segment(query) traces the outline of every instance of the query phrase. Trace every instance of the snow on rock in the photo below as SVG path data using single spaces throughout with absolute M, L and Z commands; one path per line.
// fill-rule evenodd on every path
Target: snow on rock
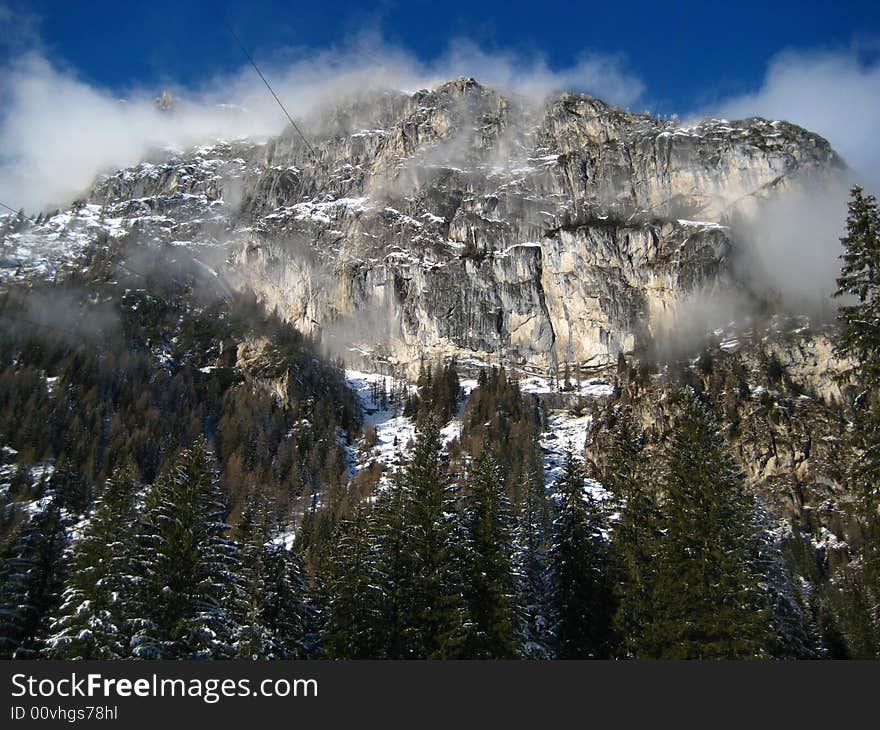
M 349 477 L 377 462 L 386 470 L 379 484 L 380 489 L 388 485 L 392 470 L 406 459 L 409 449 L 416 436 L 416 426 L 412 419 L 402 415 L 403 403 L 394 401 L 393 395 L 416 390 L 415 386 L 385 375 L 346 369 L 345 376 L 347 384 L 357 394 L 364 416 L 364 425 L 374 427 L 376 434 L 376 443 L 367 451 L 348 446 Z M 445 447 L 461 436 L 462 422 L 457 416 L 441 428 L 441 438 Z M 462 379 L 460 383 L 462 398 L 466 399 L 477 386 L 476 379 Z M 383 387 L 388 397 L 385 404 L 374 401 L 375 390 Z
M 678 219 L 677 222 L 681 225 L 687 227 L 698 227 L 703 229 L 722 230 L 726 229 L 726 227 L 716 222 L 710 221 L 700 221 L 685 219 Z
M 381 462 L 386 471 L 381 484 L 387 483 L 387 472 L 405 457 L 407 447 L 415 438 L 415 425 L 411 419 L 402 415 L 403 403 L 393 402 L 390 396 L 392 390 L 400 390 L 402 385 L 408 392 L 414 390 L 413 386 L 403 384 L 391 377 L 376 373 L 368 373 L 355 370 L 346 370 L 345 377 L 347 384 L 356 394 L 360 403 L 364 417 L 364 425 L 373 427 L 376 432 L 376 444 L 366 453 L 349 453 L 350 476 L 374 462 Z M 374 389 L 384 387 L 389 396 L 388 403 L 374 402 Z
M 298 220 L 308 220 L 324 224 L 329 224 L 343 212 L 347 210 L 355 212 L 362 212 L 370 209 L 367 197 L 343 198 L 328 201 L 307 201 L 295 204 L 286 209 L 294 213 L 294 217 Z M 281 214 L 270 214 L 265 218 L 271 218 Z
M 30 469 L 31 483 L 34 484 L 38 484 L 44 481 L 48 482 L 52 477 L 55 471 L 54 465 L 50 463 L 41 463 L 32 466 Z
M 16 217 L 12 215 L 0 215 L 0 280 L 7 277 L 19 279 L 31 276 L 41 278 L 52 278 L 60 268 L 73 266 L 81 255 L 94 240 L 99 231 L 104 231 L 111 237 L 117 237 L 126 231 L 121 218 L 104 218 L 102 206 L 91 204 L 85 204 L 73 209 L 50 216 L 40 222 L 24 220 L 19 227 L 14 224 Z
M 462 423 L 459 418 L 455 418 L 444 427 L 441 429 L 440 434 L 444 444 L 448 444 L 455 440 L 460 438 L 462 430 Z
M 374 463 L 380 463 L 386 470 L 379 483 L 379 489 L 388 487 L 391 471 L 407 457 L 409 445 L 415 440 L 416 428 L 411 418 L 401 415 L 403 404 L 393 402 L 392 392 L 413 392 L 416 387 L 385 375 L 346 369 L 345 376 L 347 384 L 357 394 L 364 416 L 364 425 L 374 427 L 377 441 L 366 452 L 362 446 L 347 447 L 350 479 L 358 472 Z M 550 489 L 560 474 L 567 452 L 571 451 L 577 456 L 582 455 L 592 419 L 590 415 L 576 415 L 566 410 L 552 412 L 549 416 L 547 430 L 540 434 L 540 445 L 544 456 L 545 480 Z M 602 380 L 594 379 L 582 383 L 569 392 L 586 397 L 601 397 L 609 395 L 614 387 Z M 558 393 L 548 379 L 532 376 L 519 381 L 522 392 L 540 395 Z M 445 446 L 461 437 L 462 420 L 457 416 L 441 428 L 441 437 Z M 591 480 L 586 487 L 595 499 L 602 500 L 609 495 L 600 484 Z M 460 379 L 463 401 L 477 388 L 477 379 Z M 388 397 L 386 404 L 376 402 L 375 397 L 383 388 Z
M 551 414 L 548 420 L 548 429 L 539 435 L 539 441 L 544 458 L 545 481 L 551 491 L 555 492 L 554 486 L 562 471 L 566 456 L 570 451 L 579 459 L 583 453 L 588 432 L 592 422 L 592 417 L 587 415 L 577 416 L 565 411 Z M 588 478 L 585 489 L 595 500 L 604 501 L 610 497 L 609 492 L 599 483 Z
M 292 550 L 296 536 L 296 531 L 293 526 L 289 526 L 279 532 L 268 541 L 266 545 L 281 547 L 287 550 Z
M 600 379 L 592 379 L 579 384 L 572 382 L 569 389 L 562 391 L 558 387 L 554 387 L 550 379 L 536 376 L 522 378 L 519 382 L 521 392 L 538 395 L 547 395 L 562 392 L 576 396 L 593 397 L 610 396 L 613 392 L 613 386 Z
M 548 429 L 540 434 L 540 442 L 542 453 L 544 454 L 545 476 L 548 484 L 555 482 L 561 472 L 568 451 L 578 455 L 583 452 L 587 433 L 592 421 L 592 416 L 574 416 L 566 412 L 557 412 L 548 417 Z

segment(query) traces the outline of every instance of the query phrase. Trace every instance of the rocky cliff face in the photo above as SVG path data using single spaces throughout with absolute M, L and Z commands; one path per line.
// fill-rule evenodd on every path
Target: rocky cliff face
M 832 570 L 850 560 L 849 549 L 864 540 L 857 501 L 843 478 L 846 466 L 846 412 L 840 403 L 853 398 L 854 390 L 843 373 L 852 365 L 833 356 L 832 331 L 822 328 L 811 330 L 800 321 L 776 316 L 759 330 L 742 331 L 729 340 L 719 337 L 706 345 L 698 359 L 679 367 L 662 364 L 648 375 L 627 367 L 618 373 L 614 393 L 596 408 L 585 441 L 585 456 L 592 464 L 602 463 L 610 449 L 613 424 L 622 408 L 629 410 L 643 435 L 648 465 L 660 464 L 668 451 L 678 410 L 676 403 L 685 384 L 705 394 L 718 406 L 725 435 L 748 483 L 782 534 L 802 534 L 811 536 L 819 563 Z
M 52 232 L 67 253 L 98 227 L 157 244 L 186 245 L 233 286 L 252 288 L 266 305 L 306 331 L 319 331 L 347 360 L 412 372 L 422 357 L 456 356 L 462 361 L 504 361 L 544 373 L 567 362 L 586 368 L 607 366 L 696 290 L 718 290 L 731 286 L 732 237 L 724 222 L 762 197 L 804 178 L 830 175 L 842 165 L 825 140 L 790 124 L 756 119 L 734 122 L 713 119 L 691 127 L 619 110 L 587 95 L 563 94 L 541 104 L 502 95 L 463 77 L 429 91 L 367 95 L 315 114 L 305 125 L 310 145 L 292 131 L 265 142 L 224 143 L 144 164 L 99 181 L 79 208 L 18 231 L 6 230 L 4 268 L 12 274 L 35 245 L 51 270 L 46 234 Z
M 231 299 L 231 288 L 253 290 L 266 310 L 275 311 L 302 331 L 317 333 L 355 371 L 348 375 L 374 439 L 354 449 L 349 434 L 336 432 L 340 469 L 373 485 L 415 432 L 413 422 L 367 395 L 388 374 L 415 376 L 422 360 L 456 356 L 462 365 L 504 362 L 522 372 L 522 391 L 538 395 L 545 420 L 540 442 L 548 483 L 557 476 L 569 447 L 596 461 L 607 451 L 608 425 L 618 406 L 632 407 L 653 457 L 666 451 L 680 385 L 696 385 L 723 408 L 724 429 L 750 483 L 779 522 L 810 534 L 825 563 L 844 562 L 861 537 L 853 499 L 840 478 L 848 390 L 832 346 L 833 330 L 812 329 L 802 320 L 717 328 L 715 340 L 671 353 L 655 341 L 657 358 L 637 357 L 593 378 L 583 370 L 602 369 L 676 323 L 675 312 L 706 297 L 744 289 L 734 264 L 740 244 L 731 223 L 766 197 L 808 180 L 832 178 L 843 164 L 823 139 L 785 122 L 709 120 L 691 127 L 618 110 L 588 96 L 564 94 L 538 105 L 459 79 L 429 91 L 367 95 L 318 112 L 303 123 L 309 144 L 291 130 L 275 139 L 229 141 L 178 153 L 163 152 L 136 167 L 106 176 L 69 209 L 30 220 L 0 215 L 0 282 L 81 275 L 116 284 L 140 306 L 160 277 L 185 278 L 194 297 Z M 218 379 L 232 371 L 285 402 L 298 385 L 267 337 L 192 346 L 199 374 Z M 148 343 L 164 367 L 176 338 L 172 321 L 166 339 Z M 463 423 L 458 417 L 444 427 L 444 439 L 457 439 Z

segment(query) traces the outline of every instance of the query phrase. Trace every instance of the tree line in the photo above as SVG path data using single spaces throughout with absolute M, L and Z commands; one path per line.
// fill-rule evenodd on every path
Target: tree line
M 3 602 L 7 607 L 0 625 L 8 655 L 97 658 L 519 658 L 749 658 L 816 655 L 820 650 L 786 573 L 784 562 L 745 487 L 710 407 L 685 390 L 668 459 L 648 480 L 631 419 L 621 411 L 606 468 L 610 493 L 601 500 L 581 461 L 572 453 L 549 492 L 540 474 L 525 475 L 519 504 L 510 499 L 500 464 L 489 445 L 470 461 L 462 479 L 452 478 L 436 417 L 423 419 L 411 454 L 389 486 L 337 524 L 320 574 L 308 576 L 296 551 L 271 540 L 271 520 L 265 499 L 255 491 L 234 530 L 224 521 L 227 511 L 214 460 L 204 438 L 185 450 L 149 485 L 141 485 L 122 467 L 106 483 L 78 539 L 65 554 L 55 530 L 27 536 L 4 566 Z M 34 589 L 54 580 L 56 596 Z

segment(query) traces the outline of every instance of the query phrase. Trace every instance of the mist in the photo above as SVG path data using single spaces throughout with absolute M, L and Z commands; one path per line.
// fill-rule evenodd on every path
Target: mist
M 732 234 L 735 239 L 737 255 L 734 264 L 738 278 L 754 290 L 767 291 L 778 296 L 782 305 L 793 312 L 802 312 L 822 319 L 833 313 L 836 279 L 839 274 L 842 249 L 839 238 L 844 234 L 849 189 L 845 179 L 838 178 L 820 182 L 802 182 L 757 203 L 755 210 L 732 221 Z
M 170 87 L 176 102 L 170 113 L 153 104 L 163 88 L 134 88 L 122 97 L 81 80 L 72 69 L 60 68 L 38 50 L 24 51 L 0 74 L 0 85 L 6 102 L 0 115 L 0 201 L 30 212 L 65 206 L 88 189 L 98 175 L 136 164 L 145 159 L 221 139 L 260 138 L 280 133 L 289 123 L 251 67 L 245 64 L 236 73 L 216 77 L 193 89 Z M 626 106 L 637 101 L 645 90 L 641 82 L 626 70 L 622 58 L 587 54 L 569 68 L 551 69 L 542 57 L 485 52 L 468 41 L 455 41 L 440 59 L 427 65 L 406 52 L 369 35 L 347 41 L 343 46 L 308 55 L 284 65 L 263 63 L 261 68 L 293 117 L 302 119 L 325 102 L 374 89 L 392 89 L 413 92 L 465 74 L 504 90 L 539 100 L 558 90 L 586 91 Z
M 54 64 L 40 49 L 39 39 L 31 37 L 0 77 L 6 103 L 0 113 L 0 202 L 32 212 L 65 206 L 85 192 L 100 174 L 220 139 L 263 138 L 280 133 L 289 123 L 252 68 L 244 63 L 236 72 L 212 78 L 197 88 L 169 87 L 176 101 L 172 111 L 161 111 L 154 102 L 163 88 L 133 88 L 121 95 L 85 82 L 71 69 Z M 764 78 L 755 90 L 705 106 L 698 114 L 736 118 L 758 115 L 789 120 L 826 136 L 851 168 L 840 179 L 823 184 L 796 184 L 757 203 L 754 210 L 728 221 L 737 248 L 736 275 L 752 289 L 771 289 L 793 310 L 828 312 L 839 268 L 840 237 L 843 233 L 849 186 L 856 180 L 877 191 L 880 179 L 880 62 L 866 62 L 855 49 L 840 51 L 782 53 L 770 61 Z M 625 107 L 644 101 L 647 92 L 642 81 L 627 68 L 625 57 L 585 54 L 568 68 L 552 68 L 542 56 L 486 51 L 468 40 L 454 40 L 439 59 L 428 64 L 373 34 L 364 34 L 321 52 L 313 52 L 282 64 L 257 60 L 292 116 L 304 120 L 330 103 L 383 88 L 412 92 L 464 75 L 539 104 L 559 90 L 583 91 Z M 420 170 L 438 160 L 450 165 L 465 159 L 473 141 L 465 132 L 411 160 Z M 706 291 L 693 300 L 702 312 L 696 327 L 717 325 L 727 311 L 742 309 L 728 301 L 706 307 L 714 295 Z M 240 182 L 224 186 L 224 203 L 233 209 L 241 200 Z M 517 155 L 516 130 L 509 130 L 510 139 L 499 140 L 498 163 L 505 152 Z M 702 322 L 703 315 L 715 312 L 714 322 Z M 681 317 L 690 320 L 685 302 Z
M 27 292 L 24 304 L 23 319 L 17 320 L 14 314 L 8 316 L 11 322 L 39 335 L 51 334 L 53 338 L 62 338 L 73 343 L 102 338 L 119 330 L 122 325 L 117 312 L 105 301 L 100 301 L 90 296 L 88 292 L 78 287 L 69 287 L 64 289 L 32 289 Z
M 718 101 L 704 109 L 701 113 L 733 119 L 754 116 L 786 120 L 824 136 L 842 156 L 858 177 L 876 192 L 880 184 L 880 59 L 865 60 L 856 48 L 833 51 L 803 52 L 788 51 L 779 54 L 770 61 L 763 82 L 757 90 Z
M 845 177 L 833 177 L 822 181 L 808 180 L 792 183 L 730 216 L 726 221 L 732 244 L 729 272 L 732 278 L 728 285 L 697 289 L 668 310 L 656 313 L 650 321 L 655 355 L 663 357 L 691 355 L 705 343 L 708 334 L 719 329 L 735 329 L 745 326 L 760 309 L 769 304 L 774 310 L 792 315 L 808 315 L 814 322 L 832 321 L 839 301 L 833 298 L 840 269 L 841 237 L 844 231 L 849 188 Z
M 648 356 L 662 360 L 692 356 L 706 345 L 708 335 L 714 331 L 742 327 L 756 311 L 758 305 L 747 292 L 731 288 L 709 288 L 703 287 L 690 292 L 688 296 L 662 312 L 656 314 L 651 319 Z
M 832 298 L 839 273 L 842 249 L 839 239 L 844 235 L 850 187 L 859 183 L 872 192 L 880 190 L 880 68 L 880 60 L 867 58 L 855 48 L 833 50 L 782 52 L 770 60 L 763 81 L 755 90 L 715 102 L 694 115 L 734 119 L 755 116 L 788 121 L 824 136 L 845 161 L 847 169 L 822 181 L 797 181 L 755 203 L 753 209 L 729 219 L 736 246 L 735 274 L 749 287 L 776 295 L 781 306 L 792 312 L 803 312 L 821 320 L 832 316 L 838 302 Z

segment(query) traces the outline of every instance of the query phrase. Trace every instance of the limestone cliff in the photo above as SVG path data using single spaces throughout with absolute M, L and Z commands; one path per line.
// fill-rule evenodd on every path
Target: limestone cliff
M 149 162 L 98 181 L 83 206 L 63 220 L 61 239 L 85 235 L 97 216 L 142 241 L 188 246 L 235 287 L 251 287 L 266 304 L 305 331 L 318 331 L 344 358 L 412 372 L 422 357 L 457 356 L 460 361 L 504 361 L 544 373 L 567 362 L 589 368 L 613 364 L 619 352 L 630 352 L 658 320 L 698 290 L 718 291 L 732 286 L 730 216 L 800 179 L 830 177 L 843 165 L 825 140 L 786 122 L 708 120 L 693 126 L 626 112 L 589 96 L 563 93 L 541 103 L 507 96 L 463 77 L 429 91 L 369 93 L 318 111 L 303 123 L 309 145 L 291 129 L 276 139 L 224 143 Z M 12 242 L 20 248 L 29 242 L 26 230 Z

